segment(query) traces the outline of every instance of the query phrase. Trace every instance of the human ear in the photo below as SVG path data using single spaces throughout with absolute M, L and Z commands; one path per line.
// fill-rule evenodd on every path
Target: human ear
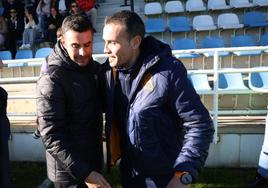
M 141 37 L 137 35 L 138 36 L 133 37 L 131 40 L 131 47 L 134 49 L 140 48 L 139 47 L 141 43 Z

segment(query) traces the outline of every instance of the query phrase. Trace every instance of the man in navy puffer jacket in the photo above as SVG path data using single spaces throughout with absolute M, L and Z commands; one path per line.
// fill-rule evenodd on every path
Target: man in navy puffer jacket
M 150 188 L 157 187 L 174 187 L 184 188 L 197 179 L 198 175 L 206 160 L 210 143 L 211 143 L 214 131 L 209 113 L 200 100 L 199 96 L 196 92 L 187 78 L 187 71 L 181 62 L 172 56 L 170 47 L 150 36 L 144 38 L 145 29 L 144 24 L 141 19 L 136 13 L 129 11 L 121 11 L 105 19 L 103 34 L 103 38 L 105 42 L 104 52 L 108 55 L 108 59 L 105 65 L 107 81 L 107 102 L 108 106 L 107 111 L 106 128 L 108 163 L 115 163 L 121 156 L 120 168 L 121 174 L 122 186 L 128 188 L 137 187 L 142 188 L 146 187 Z

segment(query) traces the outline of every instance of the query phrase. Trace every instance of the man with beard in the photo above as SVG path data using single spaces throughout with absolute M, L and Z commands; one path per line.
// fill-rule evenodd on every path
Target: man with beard
M 46 151 L 48 177 L 54 184 L 55 188 L 65 188 L 74 187 L 78 188 L 93 187 L 111 187 L 100 173 L 102 164 L 102 119 L 100 85 L 100 79 L 99 64 L 92 59 L 93 28 L 89 20 L 85 16 L 77 15 L 73 15 L 65 18 L 62 25 L 62 36 L 55 46 L 54 51 L 48 58 L 48 68 L 46 73 L 42 74 L 38 82 L 37 89 L 37 104 L 38 126 Z

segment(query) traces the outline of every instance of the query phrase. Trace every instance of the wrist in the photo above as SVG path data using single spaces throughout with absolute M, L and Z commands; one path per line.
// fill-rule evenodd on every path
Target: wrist
M 179 179 L 182 184 L 187 185 L 191 184 L 193 180 L 192 175 L 188 172 L 176 171 L 174 175 L 175 177 Z

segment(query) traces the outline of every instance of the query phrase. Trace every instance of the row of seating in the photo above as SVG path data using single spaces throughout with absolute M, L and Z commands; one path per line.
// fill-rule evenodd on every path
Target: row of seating
M 238 16 L 234 13 L 223 13 L 218 16 L 217 21 L 217 25 L 215 24 L 211 15 L 200 15 L 194 16 L 192 24 L 190 22 L 189 18 L 184 16 L 180 16 L 170 17 L 168 20 L 167 26 L 171 32 L 186 32 L 194 30 L 197 31 L 206 31 L 220 29 L 237 29 L 245 27 L 247 28 L 262 27 L 268 26 L 267 16 L 263 13 L 258 11 L 252 11 L 250 12 L 246 12 L 243 17 L 243 23 L 240 24 Z M 146 33 L 153 33 L 164 32 L 166 29 L 166 24 L 164 18 L 149 18 L 145 21 Z
M 45 48 L 40 48 L 36 51 L 35 56 L 32 51 L 33 50 L 18 50 L 16 54 L 15 59 L 24 59 L 37 58 L 43 58 L 50 54 L 51 53 L 53 49 L 48 47 L 43 47 Z M 12 58 L 11 52 L 9 51 L 0 51 L 0 59 L 3 60 L 11 60 Z
M 268 91 L 268 72 L 251 72 L 249 73 L 248 74 L 248 86 L 246 86 L 242 76 L 242 73 L 220 73 L 218 78 L 219 82 L 218 89 L 219 93 L 230 94 L 244 94 L 252 92 L 250 91 L 261 93 L 267 93 Z M 201 73 L 203 74 L 189 74 L 188 77 L 198 94 L 211 94 L 212 92 L 212 88 L 209 83 L 207 74 Z M 258 69 L 262 69 L 264 67 L 255 67 Z M 231 70 L 233 69 L 228 69 Z
M 153 2 L 147 3 L 145 4 L 144 13 L 147 16 L 152 15 L 161 14 L 164 12 L 163 11 L 168 14 L 178 13 L 182 13 L 186 11 L 189 12 L 203 11 L 210 10 L 225 10 L 235 8 L 244 8 L 259 7 L 268 6 L 268 1 L 266 0 L 253 0 L 252 4 L 249 0 L 230 0 L 229 4 L 226 3 L 226 0 L 208 0 L 207 6 L 202 0 L 187 0 L 185 4 L 185 7 L 184 5 L 180 0 L 176 0 L 174 1 L 167 1 L 164 6 L 164 8 L 162 8 L 162 6 L 160 2 Z
M 265 34 L 260 36 L 260 41 L 256 41 L 253 36 L 249 35 L 242 35 L 231 37 L 231 47 L 236 47 L 257 46 L 267 46 L 268 44 L 268 34 Z M 197 49 L 197 46 L 193 39 L 188 38 L 185 38 L 181 39 L 175 39 L 172 46 L 173 50 L 182 50 L 193 49 Z M 225 44 L 224 39 L 221 37 L 205 37 L 202 42 L 201 44 L 201 48 L 219 48 L 228 47 Z M 234 51 L 233 54 L 240 56 L 259 55 L 263 53 L 263 52 L 259 50 L 256 50 L 252 51 Z M 201 55 L 199 54 L 194 53 L 190 54 L 188 53 L 186 54 L 176 54 L 174 55 L 178 58 L 193 58 L 198 57 Z M 218 56 L 226 56 L 230 55 L 230 52 L 219 52 Z M 206 52 L 202 54 L 205 55 L 203 56 L 210 57 L 214 55 L 214 53 L 212 52 Z

